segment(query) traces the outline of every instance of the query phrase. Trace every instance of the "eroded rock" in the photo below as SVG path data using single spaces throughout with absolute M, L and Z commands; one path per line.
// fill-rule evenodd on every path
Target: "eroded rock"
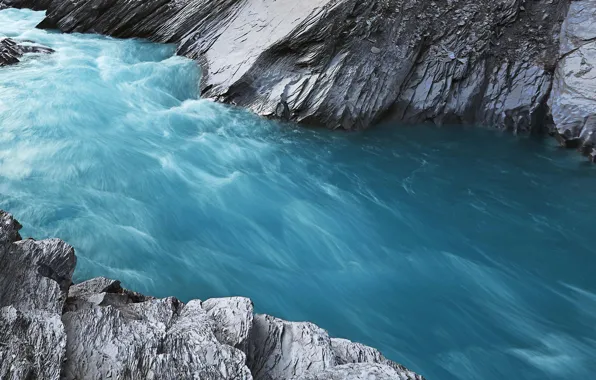
M 251 299 L 239 297 L 189 301 L 186 305 L 174 298 L 156 299 L 123 288 L 119 281 L 99 277 L 73 286 L 71 280 L 76 261 L 73 249 L 61 240 L 51 239 L 42 241 L 22 240 L 18 232 L 21 226 L 10 214 L 0 211 L 0 261 L 4 264 L 0 269 L 0 378 L 21 379 L 152 379 L 253 380 L 328 379 L 356 380 L 370 379 L 423 380 L 420 376 L 386 359 L 375 349 L 341 339 L 330 339 L 326 331 L 311 323 L 286 321 L 266 315 L 254 315 Z
M 572 1 L 568 11 L 568 15 L 561 31 L 560 60 L 556 71 L 550 103 L 558 135 L 562 145 L 577 148 L 583 144 L 592 145 L 596 143 L 596 81 L 596 27 L 596 1 L 588 0 L 586 1 Z
M 96 0 L 47 0 L 48 16 L 39 26 L 47 28 L 58 28 L 67 32 L 95 32 L 120 37 L 144 37 L 159 42 L 177 43 L 179 54 L 198 60 L 203 66 L 202 90 L 205 96 L 248 108 L 259 114 L 332 128 L 361 129 L 381 120 L 395 120 L 408 123 L 424 122 L 480 124 L 518 131 L 536 131 L 545 129 L 551 121 L 546 104 L 558 55 L 558 34 L 569 0 L 453 0 L 449 1 L 415 0 L 311 0 L 299 2 L 288 0 L 160 0 L 145 2 L 118 0 L 103 2 Z M 15 6 L 27 4 L 28 0 L 10 0 Z
M 46 47 L 31 45 L 21 44 L 14 40 L 9 38 L 0 38 L 0 67 L 14 64 L 18 63 L 23 55 L 28 53 L 32 53 L 49 54 L 55 51 Z
M 204 302 L 202 306 L 213 320 L 214 331 L 215 335 L 220 342 L 228 345 L 240 348 L 244 345 L 248 337 L 253 324 L 253 305 L 250 299 L 242 297 L 233 297 L 231 298 L 222 298 L 210 299 Z
M 336 362 L 331 346 L 331 341 L 326 331 L 311 323 L 290 322 L 266 315 L 255 315 L 253 325 L 246 348 L 248 366 L 251 370 L 255 380 L 269 380 L 290 379 L 312 373 L 318 372 L 334 366 Z
M 10 214 L 0 211 L 0 297 L 0 378 L 21 379 L 58 379 L 65 356 L 66 342 L 66 335 L 61 318 L 62 311 L 76 262 L 74 251 L 68 244 L 56 239 L 38 241 L 30 240 L 20 240 L 19 230 L 21 226 Z

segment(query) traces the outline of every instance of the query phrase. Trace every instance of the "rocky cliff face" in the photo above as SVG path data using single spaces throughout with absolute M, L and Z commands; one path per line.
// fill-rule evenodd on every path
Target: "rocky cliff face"
M 420 376 L 385 358 L 375 349 L 342 339 L 330 338 L 326 331 L 311 323 L 290 322 L 265 315 L 254 315 L 252 301 L 241 297 L 191 301 L 185 304 L 174 298 L 154 299 L 122 288 L 118 281 L 99 277 L 73 286 L 71 280 L 76 262 L 74 250 L 61 240 L 21 240 L 18 230 L 22 227 L 10 214 L 0 211 L 0 372 L 1 379 L 198 379 L 293 380 L 306 379 L 329 380 L 425 380 Z
M 179 54 L 198 60 L 203 68 L 202 90 L 205 96 L 248 108 L 260 114 L 330 128 L 360 129 L 382 121 L 480 124 L 520 132 L 554 130 L 565 145 L 592 144 L 593 116 L 596 112 L 591 81 L 591 68 L 596 59 L 591 52 L 595 20 L 594 1 L 552 0 L 367 0 L 304 0 L 151 0 L 142 2 L 129 0 L 0 0 L 6 5 L 49 9 L 47 17 L 39 27 L 60 29 L 67 32 L 95 32 L 120 37 L 143 37 L 159 42 L 177 43 Z
M 556 127 L 559 133 L 568 144 L 577 146 L 583 143 L 588 147 L 592 160 L 596 159 L 596 155 L 591 148 L 596 142 L 596 90 L 596 71 L 594 67 L 596 63 L 596 1 L 589 0 L 585 1 L 573 1 L 570 6 L 568 14 L 561 31 L 560 56 L 556 71 L 550 105 Z

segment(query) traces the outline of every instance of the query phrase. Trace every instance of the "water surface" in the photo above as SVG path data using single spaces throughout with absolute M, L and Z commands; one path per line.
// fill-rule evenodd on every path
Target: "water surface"
M 200 72 L 194 61 L 172 56 L 174 47 L 85 35 L 66 35 L 33 29 L 43 16 L 40 12 L 8 10 L 0 12 L 0 35 L 34 40 L 57 50 L 52 56 L 30 56 L 20 65 L 0 70 L 0 207 L 14 213 L 24 225 L 24 236 L 63 238 L 76 248 L 79 259 L 76 281 L 100 275 L 121 279 L 125 286 L 155 296 L 175 295 L 183 300 L 234 295 L 251 296 L 258 310 L 291 320 L 310 320 L 339 336 L 372 345 L 431 380 L 591 379 L 596 371 L 596 256 L 593 249 L 593 216 L 596 209 L 596 170 L 573 152 L 559 150 L 552 141 L 516 137 L 477 129 L 386 126 L 366 133 L 333 133 L 275 124 L 197 97 Z

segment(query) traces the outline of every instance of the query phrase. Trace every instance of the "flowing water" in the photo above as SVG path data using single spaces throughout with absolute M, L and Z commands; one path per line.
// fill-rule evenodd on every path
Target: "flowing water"
M 57 50 L 52 56 L 29 56 L 20 65 L 0 69 L 0 207 L 14 213 L 24 225 L 23 235 L 39 238 L 59 236 L 75 246 L 79 259 L 76 281 L 102 275 L 121 279 L 126 287 L 157 296 L 175 295 L 183 300 L 234 295 L 251 296 L 258 310 L 291 320 L 311 320 L 338 336 L 372 345 L 432 380 L 591 379 L 596 371 L 596 288 L 593 216 L 596 209 L 596 170 L 573 152 L 559 150 L 551 141 L 516 137 L 477 129 L 388 126 L 364 133 L 333 133 L 270 123 L 243 111 L 197 99 L 200 70 L 191 60 L 172 56 L 174 47 L 87 35 L 66 35 L 33 29 L 44 15 L 38 12 L 7 10 L 0 12 L 0 35 L 33 40 Z

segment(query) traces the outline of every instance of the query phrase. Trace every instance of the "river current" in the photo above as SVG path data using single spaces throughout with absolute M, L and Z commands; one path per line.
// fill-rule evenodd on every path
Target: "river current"
M 252 297 L 258 311 L 291 320 L 309 320 L 337 335 L 367 344 L 432 380 L 591 379 L 596 372 L 596 256 L 592 225 L 596 207 L 596 168 L 584 162 L 576 152 L 561 150 L 551 140 L 521 137 L 473 128 L 386 125 L 363 133 L 336 133 L 273 123 L 243 111 L 199 99 L 200 68 L 191 60 L 173 56 L 175 47 L 134 40 L 120 40 L 90 35 L 68 35 L 34 29 L 44 14 L 25 10 L 0 10 L 0 35 L 35 41 L 57 50 L 52 56 L 27 56 L 21 64 L 0 69 L 0 207 L 13 213 L 24 225 L 23 236 L 62 238 L 75 247 L 79 261 L 75 276 L 78 281 L 101 275 L 120 279 L 126 287 L 155 296 L 174 295 L 182 300 L 237 295 Z

